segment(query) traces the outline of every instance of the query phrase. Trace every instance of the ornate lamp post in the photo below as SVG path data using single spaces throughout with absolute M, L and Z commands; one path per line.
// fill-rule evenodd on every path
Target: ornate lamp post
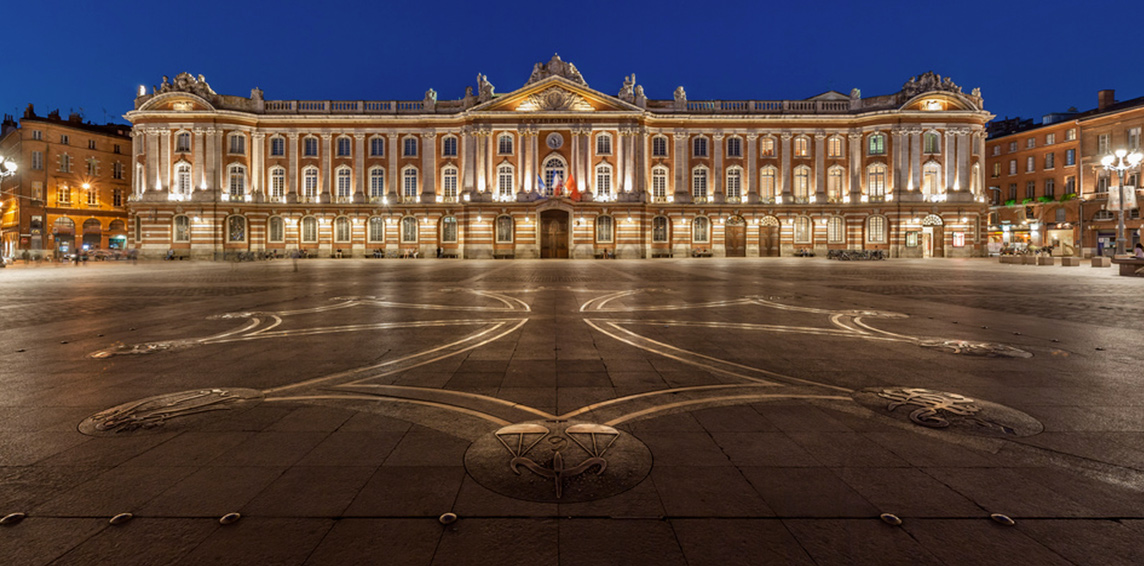
M 11 176 L 16 174 L 17 170 L 17 163 L 9 158 L 5 157 L 0 157 L 0 178 Z
M 1124 214 L 1125 207 L 1124 182 L 1125 172 L 1137 167 L 1144 158 L 1144 154 L 1138 151 L 1129 152 L 1124 149 L 1119 149 L 1113 154 L 1107 155 L 1102 158 L 1101 163 L 1105 170 L 1114 171 L 1118 174 L 1118 195 L 1119 199 L 1118 214 L 1117 242 L 1115 255 L 1124 255 L 1126 251 L 1126 244 Z

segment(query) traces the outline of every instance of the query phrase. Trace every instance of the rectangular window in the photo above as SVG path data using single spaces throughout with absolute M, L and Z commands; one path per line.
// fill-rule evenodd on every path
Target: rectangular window
M 1017 173 L 1017 161 L 1015 160 L 1010 160 L 1009 163 L 1009 175 L 1016 175 Z
M 1067 166 L 1071 166 L 1075 165 L 1075 149 L 1069 149 L 1064 153 L 1066 153 L 1065 164 Z
M 119 144 L 114 144 L 113 147 L 113 153 L 118 154 L 122 153 L 121 152 L 121 148 Z
M 1026 148 L 1029 149 L 1035 148 L 1035 138 L 1028 138 L 1026 144 Z
M 763 157 L 775 157 L 776 153 L 775 144 L 775 139 L 770 137 L 762 139 L 760 143 L 760 155 Z
M 270 139 L 270 156 L 285 156 L 285 142 L 284 138 L 278 137 Z
M 318 142 L 317 138 L 310 137 L 303 140 L 303 155 L 306 157 L 313 157 L 318 155 Z
M 991 200 L 991 205 L 999 205 L 1001 198 L 1001 191 L 1000 187 L 991 186 L 989 192 Z
M 1031 199 L 1035 198 L 1035 188 L 1036 184 L 1035 181 L 1028 181 L 1026 184 L 1025 199 Z
M 413 157 L 417 156 L 417 139 L 413 137 L 406 137 L 403 142 L 403 156 L 408 157 Z
M 1141 128 L 1135 127 L 1127 130 L 1127 148 L 1134 150 L 1140 148 L 1140 134 Z
M 809 157 L 809 140 L 804 137 L 799 137 L 794 140 L 794 157 Z
M 1008 185 L 1008 200 L 1015 200 L 1017 197 L 1017 183 L 1012 183 Z
M 96 149 L 96 144 L 95 140 L 89 140 L 88 147 L 91 151 Z
M 118 207 L 123 207 L 123 191 L 120 189 L 113 189 L 113 206 Z
M 31 168 L 34 170 L 43 170 L 43 152 L 39 151 L 32 151 L 32 163 Z
M 61 154 L 59 159 L 60 161 L 60 171 L 66 173 L 71 172 L 71 157 L 67 154 Z
M 667 157 L 667 138 L 661 136 L 653 139 L 652 146 L 652 155 L 655 157 Z
M 994 162 L 992 170 L 992 178 L 996 178 L 1000 176 L 1001 168 L 1001 164 L 998 162 Z
M 230 137 L 230 144 L 229 153 L 234 154 L 245 154 L 244 147 L 245 137 L 242 135 L 234 135 Z
M 741 138 L 734 137 L 727 140 L 727 157 L 742 157 Z
M 992 155 L 995 156 L 1000 155 L 1000 146 L 995 144 L 992 148 Z
M 87 174 L 90 176 L 97 176 L 97 167 L 95 159 L 88 159 L 86 163 Z
M 43 200 L 43 181 L 34 181 L 32 184 L 32 199 L 37 200 Z
M 1075 176 L 1066 177 L 1065 184 L 1065 194 L 1076 194 L 1076 180 Z
M 827 143 L 827 156 L 833 158 L 838 158 L 842 157 L 842 138 L 838 137 L 831 137 Z
M 376 137 L 371 139 L 370 146 L 371 147 L 370 154 L 373 157 L 380 157 L 384 155 L 384 147 L 385 143 L 384 138 Z
M 1035 171 L 1035 156 L 1028 156 L 1026 160 L 1026 172 L 1031 172 Z
M 1065 137 L 1066 141 L 1074 141 L 1076 138 L 1076 129 L 1074 128 L 1075 129 L 1070 129 L 1066 131 L 1066 133 Z
M 1100 156 L 1110 153 L 1110 134 L 1099 134 L 1097 142 L 1097 155 Z
M 1055 153 L 1047 153 L 1045 156 L 1045 164 L 1044 169 L 1050 170 L 1055 168 Z
M 350 156 L 351 152 L 351 142 L 349 138 L 342 137 L 337 140 L 337 156 L 342 157 L 346 157 Z
M 1050 178 L 1045 180 L 1044 185 L 1044 196 L 1049 197 L 1055 197 L 1055 180 Z
M 1053 145 L 1055 142 L 1055 133 L 1047 133 L 1046 136 L 1045 141 L 1045 145 Z
M 458 152 L 457 147 L 457 138 L 449 136 L 451 137 L 445 137 L 442 143 L 442 156 L 447 157 L 456 157 Z
M 60 137 L 60 143 L 64 145 L 68 145 L 70 140 L 69 136 L 66 134 L 61 134 Z
M 32 139 L 37 141 L 41 141 L 42 139 L 42 131 L 37 130 L 33 130 L 35 131 L 32 131 Z
M 1015 141 L 1010 141 L 1008 151 L 1011 153 L 1017 151 L 1017 142 Z
M 122 180 L 124 177 L 124 169 L 122 163 L 117 162 L 113 164 L 113 179 L 117 179 Z
M 98 191 L 94 189 L 89 189 L 87 192 L 87 204 L 90 206 L 98 206 Z

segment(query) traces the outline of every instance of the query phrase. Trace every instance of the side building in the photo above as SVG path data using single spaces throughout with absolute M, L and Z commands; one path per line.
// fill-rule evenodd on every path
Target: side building
M 121 251 L 127 249 L 128 213 L 125 206 L 131 190 L 131 126 L 114 124 L 98 125 L 83 122 L 81 116 L 73 114 L 65 121 L 54 111 L 46 117 L 37 116 L 30 104 L 18 124 L 11 116 L 5 116 L 0 135 L 0 155 L 12 158 L 19 165 L 15 175 L 1 179 L 3 215 L 0 224 L 0 245 L 4 256 L 19 258 L 26 252 L 32 257 L 62 257 L 84 251 Z
M 184 73 L 146 93 L 142 86 L 128 118 L 134 125 L 131 243 L 146 256 L 226 257 L 240 252 L 287 254 L 297 250 L 324 257 L 437 256 L 472 258 L 774 256 L 845 249 L 882 251 L 894 257 L 971 256 L 983 254 L 985 240 L 984 127 L 990 118 L 976 89 L 969 95 L 949 79 L 929 72 L 911 79 L 893 94 L 864 98 L 856 88 L 848 95 L 831 91 L 805 100 L 690 100 L 681 86 L 670 100 L 649 100 L 633 75 L 625 78 L 616 97 L 591 89 L 577 67 L 556 57 L 536 65 L 525 86 L 501 95 L 483 74 L 461 99 L 440 102 L 432 88 L 418 101 L 318 101 L 266 100 L 257 88 L 247 97 L 216 94 L 203 78 Z

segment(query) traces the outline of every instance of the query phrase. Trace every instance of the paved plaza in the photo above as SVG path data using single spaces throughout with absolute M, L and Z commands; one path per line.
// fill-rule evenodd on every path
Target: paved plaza
M 987 259 L 835 262 L 819 258 L 610 261 L 309 260 L 236 263 L 171 262 L 12 266 L 0 273 L 0 516 L 19 513 L 0 526 L 0 564 L 468 564 L 523 565 L 1144 564 L 1144 280 L 1089 267 L 1002 265 Z

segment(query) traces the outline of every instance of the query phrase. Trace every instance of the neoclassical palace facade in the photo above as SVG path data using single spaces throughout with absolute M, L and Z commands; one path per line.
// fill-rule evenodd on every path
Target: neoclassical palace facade
M 483 74 L 461 99 L 440 102 L 432 89 L 420 101 L 316 101 L 266 100 L 257 88 L 247 97 L 215 94 L 203 78 L 184 73 L 148 92 L 141 87 L 132 112 L 135 172 L 130 207 L 133 245 L 146 256 L 224 257 L 240 252 L 289 253 L 299 249 L 323 257 L 391 257 L 532 258 L 774 256 L 839 249 L 880 249 L 895 257 L 980 256 L 985 244 L 984 125 L 990 118 L 977 89 L 968 95 L 950 80 L 931 73 L 912 78 L 896 93 L 864 98 L 856 88 L 848 95 L 832 91 L 804 100 L 689 100 L 682 86 L 667 100 L 649 100 L 632 74 L 615 97 L 592 89 L 575 66 L 556 57 L 536 65 L 525 86 L 501 95 Z

